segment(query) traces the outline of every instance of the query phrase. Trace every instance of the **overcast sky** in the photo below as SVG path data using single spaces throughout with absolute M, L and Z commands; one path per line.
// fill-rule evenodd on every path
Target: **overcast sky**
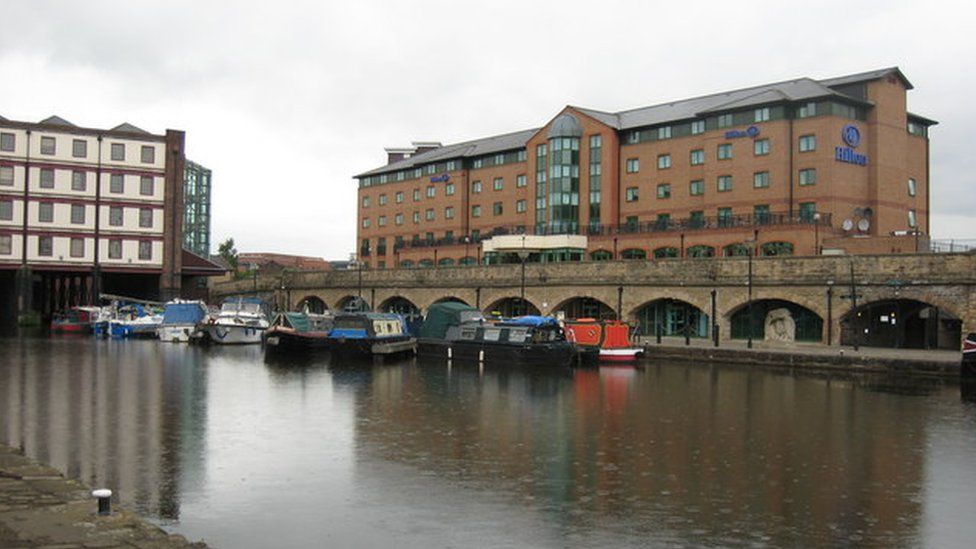
M 239 1 L 234 2 L 103 0 L 72 1 L 4 0 L 0 18 L 0 116 L 35 122 L 55 113 L 78 125 L 109 128 L 126 121 L 157 134 L 168 128 L 186 130 L 188 157 L 214 170 L 212 245 L 233 236 L 240 251 L 274 251 L 342 259 L 355 249 L 356 186 L 352 176 L 386 163 L 383 148 L 427 139 L 448 143 L 542 126 L 566 104 L 615 111 L 804 76 L 824 78 L 897 65 L 917 88 L 908 93 L 909 110 L 941 122 L 931 130 L 933 237 L 976 238 L 976 192 L 972 146 L 976 143 L 975 10 L 970 2 L 763 2 L 533 1 Z

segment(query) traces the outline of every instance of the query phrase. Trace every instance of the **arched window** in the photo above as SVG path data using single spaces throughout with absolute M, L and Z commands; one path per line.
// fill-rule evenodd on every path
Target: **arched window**
M 607 261 L 612 259 L 612 252 L 605 250 L 597 250 L 590 253 L 590 259 L 594 261 Z
M 475 265 L 477 264 L 477 260 L 475 257 L 467 256 L 460 259 L 459 262 L 460 265 Z
M 678 248 L 672 247 L 661 247 L 653 250 L 653 258 L 658 259 L 675 258 L 679 257 L 679 252 Z
M 441 266 L 454 266 L 456 261 L 452 258 L 443 258 L 438 261 L 438 265 Z
M 778 242 L 769 242 L 761 245 L 761 256 L 786 256 L 793 255 L 793 243 L 777 241 Z
M 686 251 L 687 257 L 694 258 L 700 258 L 715 257 L 715 248 L 711 246 L 705 245 L 697 245 L 689 247 Z
M 723 254 L 725 257 L 748 256 L 749 254 L 749 248 L 745 245 L 741 243 L 735 243 L 725 246 L 723 249 Z
M 425 268 L 433 267 L 434 264 L 432 260 L 428 259 L 423 259 L 418 262 L 418 267 Z
M 414 262 L 411 260 L 404 260 L 400 262 L 400 267 L 403 268 L 411 268 L 414 266 Z
M 637 259 L 641 260 L 646 259 L 646 251 L 642 249 L 638 249 L 630 248 L 631 249 L 626 249 L 621 252 L 621 257 L 624 259 Z

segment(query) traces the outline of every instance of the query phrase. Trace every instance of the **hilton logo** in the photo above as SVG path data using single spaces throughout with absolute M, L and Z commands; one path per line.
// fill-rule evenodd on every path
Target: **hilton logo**
M 842 139 L 847 146 L 839 146 L 835 147 L 835 160 L 842 162 L 865 166 L 868 164 L 868 156 L 857 153 L 853 149 L 859 146 L 861 139 L 860 131 L 856 126 L 849 124 L 842 129 Z
M 759 135 L 760 129 L 756 126 L 751 126 L 744 130 L 730 130 L 725 133 L 725 138 L 730 139 L 734 138 L 749 137 L 755 137 Z
M 431 182 L 446 182 L 450 180 L 450 178 L 449 174 L 441 174 L 443 175 L 432 176 L 430 179 Z

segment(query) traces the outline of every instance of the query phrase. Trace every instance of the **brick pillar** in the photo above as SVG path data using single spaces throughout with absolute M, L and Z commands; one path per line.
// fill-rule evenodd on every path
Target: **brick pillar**
M 162 300 L 168 300 L 179 296 L 181 291 L 181 277 L 182 263 L 181 258 L 183 237 L 182 224 L 184 208 L 183 189 L 185 166 L 185 154 L 184 150 L 185 136 L 184 132 L 176 130 L 166 130 L 166 158 L 165 171 L 163 256 L 162 271 L 160 279 L 160 296 Z

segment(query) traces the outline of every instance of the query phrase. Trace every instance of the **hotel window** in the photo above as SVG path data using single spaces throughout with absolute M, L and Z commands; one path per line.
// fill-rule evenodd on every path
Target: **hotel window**
M 456 170 L 456 161 L 452 160 L 447 162 L 446 170 L 448 171 L 452 171 Z
M 633 202 L 638 201 L 639 197 L 639 187 L 630 187 L 626 189 L 626 202 Z
M 640 140 L 640 132 L 635 130 L 636 131 L 631 131 L 628 135 L 628 143 L 631 144 L 635 144 L 639 142 Z
M 482 189 L 482 184 L 480 180 L 478 181 L 473 181 L 472 184 L 472 193 L 476 194 L 481 193 Z
M 639 220 L 638 216 L 627 216 L 625 222 L 625 228 L 630 232 L 636 231 L 639 225 Z
M 908 226 L 911 228 L 917 228 L 917 221 L 916 210 L 910 209 L 908 212 Z
M 655 230 L 667 230 L 670 226 L 670 214 L 666 213 L 657 214 L 655 222 Z
M 705 120 L 696 120 L 691 122 L 691 134 L 694 135 L 700 134 L 705 132 Z
M 704 215 L 704 211 L 691 211 L 690 214 L 689 224 L 691 228 L 699 228 L 704 227 L 705 223 Z
M 412 220 L 414 224 L 419 224 L 420 220 L 420 212 L 415 210 L 412 214 Z
M 72 178 L 71 189 L 74 191 L 86 191 L 86 172 L 80 171 L 72 171 Z
M 427 166 L 426 167 L 427 174 L 431 175 L 435 173 L 436 171 L 436 164 L 432 164 Z
M 671 197 L 671 187 L 669 183 L 665 183 L 657 185 L 657 198 L 662 199 L 667 199 Z
M 395 221 L 395 225 L 400 226 L 403 224 L 404 220 L 404 215 L 401 213 L 396 213 L 394 219 Z
M 46 155 L 52 155 L 56 154 L 56 142 L 54 137 L 42 136 L 40 143 L 40 153 Z
M 481 206 L 479 205 L 473 205 L 472 208 L 471 213 L 472 217 L 480 217 L 481 215 Z
M 380 194 L 378 198 L 378 204 L 382 206 L 387 204 L 387 195 L 385 194 Z
M 500 178 L 495 178 L 493 181 L 493 190 L 498 191 L 503 190 L 504 184 L 503 178 L 499 177 Z
M 526 200 L 522 199 L 516 201 L 516 212 L 519 213 L 525 213 L 527 210 L 527 204 Z
M 664 126 L 657 129 L 657 137 L 659 140 L 670 139 L 672 136 L 672 126 Z
M 726 192 L 732 190 L 732 183 L 733 183 L 731 175 L 723 175 L 717 177 L 717 190 L 720 192 Z
M 12 254 L 12 235 L 0 235 L 0 255 L 8 255 Z
M 704 180 L 695 180 L 690 182 L 689 190 L 690 196 L 699 196 L 704 194 Z
M 13 202 L 10 200 L 2 200 L 0 203 L 0 220 L 8 221 L 13 219 Z
M 87 143 L 85 140 L 75 139 L 72 142 L 72 156 L 75 158 L 85 158 L 87 155 Z
M 445 220 L 446 219 L 453 219 L 454 217 L 454 208 L 452 207 L 446 207 L 444 213 Z
M 111 148 L 110 157 L 112 161 L 125 161 L 125 145 L 122 143 L 112 143 Z
M 387 174 L 381 174 L 379 177 L 379 184 L 385 184 L 387 181 Z
M 768 188 L 770 184 L 770 177 L 768 171 L 761 172 L 754 172 L 754 188 Z
M 671 167 L 671 158 L 670 154 L 662 154 L 657 156 L 657 165 L 658 169 L 667 169 Z
M 800 118 L 804 118 L 811 117 L 816 115 L 816 102 L 808 102 L 800 107 L 797 117 Z
M 140 158 L 142 163 L 150 164 L 155 163 L 155 148 L 152 146 L 146 145 L 141 146 L 141 151 Z
M 53 256 L 53 238 L 50 236 L 39 236 L 38 239 L 38 256 Z
M 450 196 L 454 195 L 455 193 L 455 187 L 454 183 L 447 183 L 445 186 L 445 195 Z
M 483 165 L 483 160 L 480 158 L 473 160 L 473 169 L 478 169 L 482 167 Z
M 639 173 L 639 158 L 631 158 L 626 160 L 626 173 Z
M 84 238 L 70 238 L 70 247 L 69 251 L 70 257 L 77 258 L 84 257 Z
M 54 188 L 55 184 L 54 171 L 53 169 L 40 169 L 40 177 L 39 188 Z
M 754 154 L 757 156 L 762 156 L 770 154 L 770 141 L 767 137 L 767 139 L 761 139 L 754 141 Z
M 420 168 L 415 168 L 413 171 L 413 178 L 421 178 L 423 174 L 423 170 Z
M 516 176 L 516 187 L 518 188 L 522 188 L 527 186 L 527 179 L 525 174 L 521 174 Z
M 770 220 L 770 212 L 769 205 L 756 205 L 753 212 L 754 220 L 755 224 L 768 224 Z
M 426 194 L 427 198 L 434 198 L 436 195 L 436 187 L 432 185 L 426 188 Z
M 430 208 L 425 210 L 425 219 L 429 221 L 431 221 L 435 220 L 435 210 L 432 208 Z
M 908 178 L 908 195 L 914 197 L 917 193 L 916 180 L 913 178 Z
M 503 203 L 501 202 L 495 202 L 493 205 L 493 215 L 497 216 L 503 214 Z
M 385 215 L 380 215 L 377 220 L 377 225 L 380 227 L 385 227 L 387 223 L 387 219 Z
M 13 186 L 14 172 L 13 167 L 9 166 L 0 166 L 0 186 Z
M 591 148 L 602 148 L 602 135 L 592 135 L 589 139 L 589 145 Z
M 147 196 L 152 196 L 154 193 L 154 180 L 152 176 L 140 176 L 140 195 Z
M 690 152 L 690 165 L 700 165 L 704 164 L 705 157 L 704 156 L 704 151 L 701 149 L 697 149 Z
M 404 193 L 401 191 L 399 191 L 395 193 L 395 201 L 398 205 L 404 201 Z
M 505 156 L 503 153 L 499 153 L 494 156 L 494 159 L 493 164 L 496 165 L 501 165 L 505 163 Z
M 363 218 L 362 223 L 362 227 L 365 228 L 369 228 L 370 226 L 370 219 L 368 218 Z
M 720 160 L 724 160 L 733 158 L 733 149 L 731 143 L 726 143 L 724 144 L 719 144 L 717 148 L 717 158 Z
M 727 227 L 731 225 L 732 221 L 732 208 L 728 207 L 722 207 L 717 209 L 717 219 L 719 227 Z
M 799 137 L 799 152 L 807 152 L 816 150 L 816 135 L 805 135 Z
M 405 172 L 401 171 L 397 172 L 396 173 L 396 181 L 404 181 L 405 179 Z
M 516 157 L 516 161 L 519 162 L 525 162 L 526 160 L 526 153 L 525 149 L 520 149 L 522 150 L 517 151 Z
M 814 217 L 816 213 L 816 202 L 803 202 L 799 204 L 799 209 L 800 217 L 801 221 L 808 223 L 815 221 Z
M 108 255 L 109 259 L 122 259 L 122 240 L 112 239 L 114 240 L 109 240 Z
M 799 172 L 799 186 L 815 185 L 817 179 L 816 174 L 816 169 L 801 169 Z
M 370 205 L 370 197 L 365 195 L 362 199 L 362 207 L 367 209 Z
M 38 221 L 47 223 L 49 222 L 53 222 L 53 203 L 47 202 L 42 202 L 38 204 Z
M 124 193 L 124 176 L 121 174 L 110 174 L 110 192 L 118 194 Z
M 724 114 L 718 116 L 717 123 L 718 127 L 721 128 L 729 127 L 733 125 L 733 118 L 732 114 Z
M 419 201 L 421 197 L 421 193 L 419 188 L 417 188 L 413 190 L 413 199 L 414 203 Z
M 119 206 L 110 206 L 109 211 L 109 226 L 122 226 L 124 218 L 123 219 L 124 212 L 123 208 Z
M 143 260 L 152 260 L 152 242 L 148 241 L 140 241 L 138 248 L 138 259 Z
M 754 114 L 754 122 L 764 122 L 770 120 L 770 111 L 769 107 L 763 107 L 755 109 Z
M 12 133 L 0 133 L 0 151 L 11 152 L 15 151 L 15 135 Z

